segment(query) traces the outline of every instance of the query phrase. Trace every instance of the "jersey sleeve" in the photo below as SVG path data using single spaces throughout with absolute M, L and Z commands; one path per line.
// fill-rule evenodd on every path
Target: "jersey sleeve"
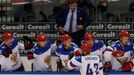
M 0 55 L 2 55 L 2 48 L 0 48 Z
M 69 69 L 73 69 L 77 67 L 80 67 L 82 62 L 82 60 L 80 56 L 78 57 L 74 57 L 70 60 L 69 60 L 67 64 L 68 68 Z
M 99 67 L 99 75 L 104 75 L 103 68 L 102 60 L 101 62 L 100 60 Z
M 48 47 L 48 51 L 47 55 L 51 55 L 52 45 L 50 45 L 49 49 Z
M 62 45 L 61 45 L 58 47 L 57 48 L 55 52 L 57 56 L 60 56 L 60 50 L 62 47 Z
M 54 44 L 50 45 L 52 46 L 51 53 L 55 53 L 55 52 L 57 48 L 57 46 L 55 42 Z
M 73 48 L 74 50 L 78 48 L 77 44 L 73 43 Z
M 108 46 L 103 52 L 103 57 L 105 62 L 110 61 L 111 61 L 111 55 L 114 50 L 111 46 Z
M 24 44 L 20 42 L 18 42 L 18 48 L 22 50 L 25 50 Z

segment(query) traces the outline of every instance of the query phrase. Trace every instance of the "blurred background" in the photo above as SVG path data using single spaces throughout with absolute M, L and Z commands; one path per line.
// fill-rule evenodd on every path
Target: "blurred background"
M 59 12 L 62 8 L 62 7 L 66 6 L 66 0 L 0 0 L 0 22 L 55 22 L 55 18 L 54 18 L 58 11 Z M 79 6 L 87 11 L 88 15 L 90 15 L 92 21 L 95 22 L 118 22 L 123 21 L 132 22 L 133 20 L 134 12 L 133 14 L 134 6 L 134 0 L 79 0 Z

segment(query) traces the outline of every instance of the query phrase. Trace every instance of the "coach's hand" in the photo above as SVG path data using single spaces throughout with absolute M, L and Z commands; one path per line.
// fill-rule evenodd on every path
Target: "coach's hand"
M 59 32 L 62 34 L 64 34 L 65 33 L 64 28 L 60 26 L 59 28 Z
M 78 25 L 77 28 L 78 31 L 84 29 L 82 25 Z

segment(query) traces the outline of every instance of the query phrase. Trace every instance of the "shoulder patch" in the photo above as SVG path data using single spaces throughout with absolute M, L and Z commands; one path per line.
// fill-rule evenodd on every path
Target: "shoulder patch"
M 61 45 L 57 48 L 62 48 L 62 45 Z
M 0 50 L 0 54 L 2 54 L 2 50 Z
M 74 45 L 73 48 L 74 49 L 78 48 L 78 46 L 76 45 Z
M 6 47 L 4 46 L 0 47 L 3 49 Z
M 133 43 L 129 42 L 126 44 L 130 45 Z
M 82 63 L 82 61 L 81 56 L 77 56 L 79 57 L 75 57 L 75 60 L 81 63 Z
M 95 43 L 98 43 L 99 41 L 100 40 L 95 40 Z
M 36 50 L 33 48 L 32 51 L 33 52 Z
M 112 43 L 114 44 L 111 44 L 111 47 L 113 47 L 117 44 Z

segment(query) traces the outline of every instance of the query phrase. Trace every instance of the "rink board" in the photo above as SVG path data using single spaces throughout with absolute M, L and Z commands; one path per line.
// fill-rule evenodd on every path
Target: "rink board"
M 78 72 L 0 72 L 0 75 L 80 75 L 80 73 Z M 108 74 L 109 75 L 134 75 L 134 72 L 110 72 L 112 73 Z

